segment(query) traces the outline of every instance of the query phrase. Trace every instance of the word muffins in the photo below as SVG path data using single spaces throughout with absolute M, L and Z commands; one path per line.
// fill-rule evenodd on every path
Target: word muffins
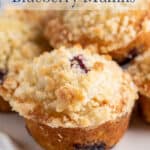
M 150 1 L 148 0 L 145 1 L 141 0 L 137 0 L 136 2 L 131 4 L 126 7 L 124 3 L 116 4 L 112 4 L 106 3 L 108 4 L 99 5 L 98 11 L 97 8 L 90 8 L 93 10 L 85 10 L 83 7 L 83 10 L 71 11 L 60 11 L 50 12 L 50 17 L 49 22 L 45 30 L 45 35 L 48 40 L 53 47 L 59 47 L 62 45 L 70 46 L 76 43 L 80 43 L 84 47 L 94 47 L 93 49 L 97 52 L 101 54 L 109 54 L 116 60 L 121 63 L 125 63 L 140 53 L 145 50 L 145 47 L 149 46 L 149 42 L 150 36 L 149 38 L 150 27 L 149 29 L 150 21 L 149 15 Z
M 26 20 L 22 18 L 27 15 L 26 13 L 22 11 L 22 16 L 20 11 L 17 12 L 15 11 L 10 12 L 6 14 L 6 13 L 1 16 L 0 17 L 0 43 L 1 47 L 0 54 L 0 86 L 4 85 L 3 84 L 3 81 L 8 74 L 13 74 L 17 75 L 21 68 L 22 70 L 23 65 L 29 61 L 30 61 L 35 57 L 39 55 L 44 49 L 44 44 L 38 43 L 38 38 L 41 37 L 41 30 L 39 26 L 34 22 L 30 22 L 30 23 Z M 6 102 L 0 97 L 0 111 L 6 112 L 10 111 L 10 107 L 8 103 Z
M 91 53 L 90 50 L 83 50 L 79 45 L 68 49 L 63 47 L 48 53 L 45 53 L 25 65 L 17 77 L 13 74 L 6 77 L 0 90 L 0 94 L 8 100 L 14 111 L 16 111 L 25 118 L 28 130 L 38 143 L 48 150 L 67 150 L 91 148 L 99 148 L 108 149 L 115 145 L 124 133 L 128 126 L 130 115 L 136 99 L 138 98 L 137 93 L 137 89 L 128 74 L 122 71 L 122 70 L 115 62 L 111 60 L 109 56 L 101 56 Z
M 150 50 L 144 53 L 144 54 L 137 57 L 129 67 L 128 70 L 136 84 L 139 90 L 140 97 L 139 104 L 140 110 L 145 121 L 149 123 L 150 123 Z

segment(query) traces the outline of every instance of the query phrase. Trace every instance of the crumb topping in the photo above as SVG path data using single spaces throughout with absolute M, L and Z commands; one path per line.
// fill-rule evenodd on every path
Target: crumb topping
M 83 50 L 80 46 L 76 46 L 69 49 L 62 47 L 49 53 L 45 53 L 37 58 L 34 59 L 33 62 L 26 64 L 25 66 L 17 78 L 14 76 L 8 76 L 3 85 L 3 88 L 0 89 L 0 93 L 8 99 L 14 110 L 18 112 L 25 117 L 30 119 L 37 120 L 43 123 L 53 127 L 86 127 L 100 125 L 100 124 L 131 112 L 132 108 L 137 97 L 137 90 L 130 77 L 127 73 L 124 73 L 120 67 L 107 56 L 100 56 L 96 54 L 92 54 L 89 50 Z M 88 70 L 89 71 L 85 72 L 85 65 Z M 71 65 L 71 59 L 74 63 Z
M 10 14 L 8 15 L 4 14 L 0 16 L 0 43 L 1 47 L 0 54 L 0 71 L 1 69 L 3 73 L 4 72 L 8 71 L 8 74 L 11 70 L 12 71 L 16 72 L 20 69 L 18 68 L 22 68 L 23 63 L 33 59 L 33 57 L 38 56 L 42 51 L 42 49 L 39 44 L 37 40 L 37 38 L 40 34 L 40 28 L 33 23 L 25 21 L 26 20 L 21 19 L 18 17 L 16 12 L 12 12 L 11 16 Z
M 130 43 L 135 40 L 137 36 L 142 32 L 150 32 L 148 24 L 149 21 L 148 17 L 147 10 L 149 10 L 150 2 L 149 0 L 143 2 L 143 0 L 140 0 L 136 3 L 140 4 L 145 6 L 144 9 L 132 9 L 131 4 L 127 10 L 121 11 L 119 8 L 122 6 L 115 5 L 115 11 L 114 9 L 114 5 L 108 5 L 107 7 L 99 6 L 102 9 L 98 10 L 90 10 L 68 11 L 61 11 L 59 15 L 57 14 L 57 17 L 50 18 L 49 22 L 45 31 L 46 36 L 54 47 L 58 47 L 63 44 L 68 46 L 74 43 L 80 43 L 84 46 L 88 46 L 92 45 L 98 48 L 99 53 L 106 53 L 125 47 Z M 52 16 L 56 14 L 52 12 Z M 135 5 L 137 4 L 133 4 L 133 6 Z
M 134 60 L 133 64 L 130 65 L 132 66 L 129 66 L 128 70 L 131 75 L 132 75 L 133 79 L 137 85 L 137 86 L 139 89 L 140 94 L 144 95 L 145 96 L 150 97 L 150 50 L 147 50 L 145 53 L 139 56 Z

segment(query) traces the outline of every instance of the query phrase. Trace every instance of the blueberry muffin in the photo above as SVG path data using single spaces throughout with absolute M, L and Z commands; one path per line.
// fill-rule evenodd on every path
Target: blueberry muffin
M 109 149 L 117 143 L 124 133 L 128 126 L 130 115 L 136 99 L 137 99 L 137 90 L 129 75 L 123 72 L 121 68 L 108 56 L 101 56 L 93 53 L 89 50 L 84 50 L 79 46 L 75 46 L 68 49 L 64 47 L 58 49 L 51 52 L 47 52 L 25 65 L 17 77 L 12 74 L 7 76 L 3 81 L 3 85 L 0 89 L 0 94 L 8 100 L 13 109 L 26 119 L 27 128 L 30 133 L 37 141 L 41 145 L 48 150 L 69 150 L 102 149 Z
M 49 12 L 50 20 L 47 25 L 45 31 L 45 35 L 49 42 L 53 47 L 58 47 L 62 45 L 70 46 L 76 43 L 80 43 L 84 47 L 94 47 L 93 50 L 94 51 L 96 46 L 96 52 L 103 54 L 110 54 L 116 60 L 121 63 L 125 63 L 134 57 L 143 50 L 149 45 L 150 33 L 150 27 L 149 29 L 150 23 L 149 12 L 150 0 L 136 0 L 136 2 L 128 5 L 127 6 L 123 3 L 118 4 L 103 4 L 99 5 L 97 10 L 96 6 L 90 10 L 65 11 L 55 12 Z
M 37 36 L 34 36 L 34 38 L 36 37 L 36 39 L 37 43 L 41 43 L 38 45 L 41 46 L 42 49 L 50 50 L 51 47 L 45 39 L 44 35 L 43 34 L 43 28 L 47 22 L 48 21 L 47 17 L 48 19 L 48 10 L 30 10 L 26 9 L 20 10 L 16 8 L 17 9 L 12 9 L 8 7 L 7 7 L 4 12 L 3 15 L 11 18 L 18 19 L 21 21 L 22 21 L 31 25 L 33 30 L 36 31 Z
M 137 57 L 132 63 L 129 67 L 128 70 L 131 75 L 132 75 L 133 79 L 137 86 L 139 90 L 140 98 L 139 102 L 140 110 L 141 115 L 142 113 L 143 118 L 146 122 L 150 123 L 150 50 L 149 50 L 142 55 Z
M 25 19 L 21 19 L 21 15 L 22 17 L 26 15 L 26 13 L 22 14 L 23 15 L 19 14 L 20 16 L 19 18 L 18 13 L 12 11 L 12 13 L 8 15 L 7 13 L 1 15 L 0 18 L 0 43 L 1 47 L 0 54 L 0 86 L 2 86 L 4 78 L 8 75 L 8 74 L 13 73 L 17 75 L 20 69 L 22 69 L 23 64 L 31 60 L 35 57 L 39 55 L 45 50 L 45 45 L 44 43 L 39 41 L 39 37 L 43 37 L 41 35 L 41 30 L 39 26 L 37 26 L 37 24 L 33 22 L 29 22 L 30 19 L 25 21 Z M 0 97 L 0 111 L 1 111 L 5 112 L 10 111 L 10 107 L 7 102 L 4 101 L 5 97 Z

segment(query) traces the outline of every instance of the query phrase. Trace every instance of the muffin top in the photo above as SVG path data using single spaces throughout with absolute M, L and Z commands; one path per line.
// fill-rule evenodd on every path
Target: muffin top
M 35 120 L 53 127 L 84 127 L 95 126 L 116 118 L 131 112 L 134 102 L 137 97 L 137 90 L 130 77 L 127 73 L 124 73 L 120 67 L 107 56 L 101 56 L 92 53 L 88 50 L 83 50 L 80 46 L 76 46 L 69 49 L 62 47 L 49 53 L 45 53 L 24 66 L 17 78 L 15 76 L 11 75 L 6 78 L 0 91 L 0 92 L 10 103 L 14 110 L 18 112 L 26 118 Z
M 2 74 L 6 75 L 6 74 L 11 72 L 12 70 L 15 74 L 16 73 L 21 69 L 23 64 L 28 61 L 39 55 L 43 50 L 44 52 L 44 47 L 41 41 L 39 44 L 39 39 L 41 36 L 41 29 L 34 23 L 28 21 L 24 19 L 21 19 L 18 15 L 16 11 L 12 12 L 12 13 L 8 15 L 5 13 L 0 16 L 0 43 L 1 47 L 0 54 L 0 74 Z M 25 12 L 22 16 L 22 17 L 26 15 Z
M 150 97 L 150 50 L 147 50 L 145 53 L 137 57 L 131 65 L 132 66 L 129 66 L 128 70 L 136 84 L 139 89 L 140 94 L 144 96 Z
M 58 47 L 63 44 L 69 46 L 75 43 L 79 43 L 86 47 L 93 46 L 97 48 L 100 53 L 108 53 L 128 46 L 128 44 L 135 40 L 140 33 L 150 31 L 149 27 L 150 21 L 148 16 L 148 12 L 150 4 L 150 0 L 142 1 L 144 0 L 138 0 L 134 3 L 130 3 L 126 7 L 125 3 L 116 4 L 97 4 L 98 10 L 95 10 L 96 5 L 92 10 L 84 10 L 70 11 L 50 12 L 50 19 L 45 30 L 45 35 L 50 42 L 53 47 Z
M 4 12 L 3 14 L 2 12 L 2 16 L 6 16 L 5 17 L 13 19 L 18 20 L 21 22 L 23 22 L 27 27 L 27 25 L 30 26 L 30 29 L 28 33 L 32 34 L 34 36 L 34 40 L 36 40 L 37 44 L 43 49 L 49 50 L 50 47 L 43 34 L 43 29 L 48 20 L 47 17 L 48 17 L 47 13 L 48 15 L 48 10 L 32 10 L 20 9 L 22 10 L 15 8 L 17 9 L 13 8 L 14 9 L 7 7 Z

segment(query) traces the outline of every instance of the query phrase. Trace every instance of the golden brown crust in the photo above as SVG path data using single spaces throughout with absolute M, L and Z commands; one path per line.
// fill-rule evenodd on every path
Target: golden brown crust
M 11 110 L 11 108 L 8 102 L 4 101 L 0 96 L 0 112 L 10 112 Z
M 104 149 L 108 149 L 115 145 L 120 139 L 124 133 L 128 126 L 130 115 L 129 113 L 128 115 L 121 117 L 114 121 L 110 121 L 103 124 L 95 128 L 89 128 L 91 129 L 83 128 L 52 128 L 35 122 L 30 120 L 26 120 L 27 128 L 30 133 L 37 142 L 43 147 L 47 150 L 80 150 L 78 149 L 82 150 L 82 147 L 91 147 L 97 145 L 101 144 L 102 145 Z
M 139 105 L 140 109 L 140 112 L 145 122 L 146 121 L 148 123 L 150 123 L 150 98 L 146 97 L 147 96 L 140 95 Z

